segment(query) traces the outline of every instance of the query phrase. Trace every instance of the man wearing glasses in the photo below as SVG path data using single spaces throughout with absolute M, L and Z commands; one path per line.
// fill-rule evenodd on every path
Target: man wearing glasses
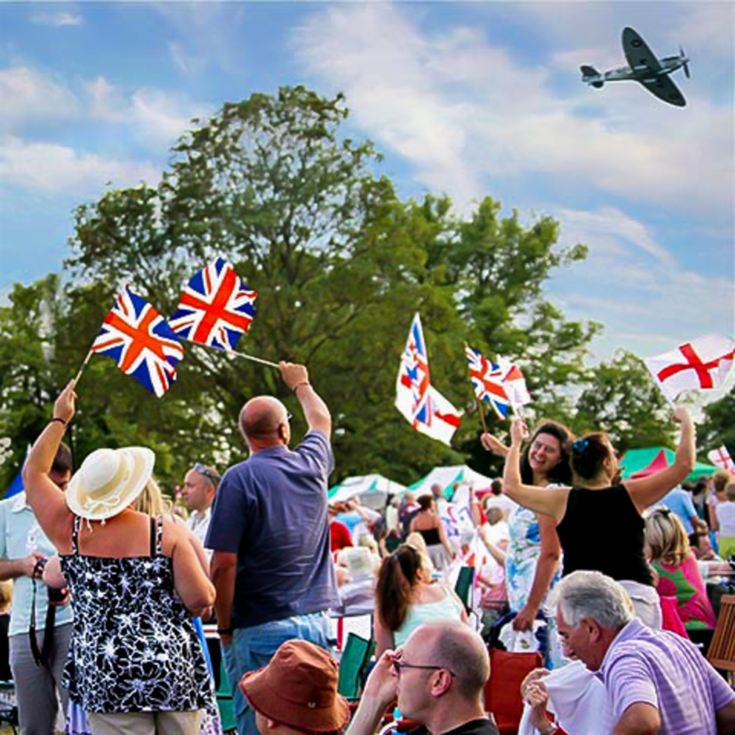
M 231 467 L 225 472 L 217 492 L 205 546 L 214 550 L 210 572 L 218 595 L 215 605 L 224 658 L 233 694 L 233 705 L 240 735 L 257 735 L 254 712 L 242 695 L 238 684 L 243 674 L 266 666 L 280 645 L 289 639 L 302 639 L 328 649 L 327 609 L 338 604 L 330 544 L 327 508 L 327 482 L 334 465 L 330 442 L 331 418 L 328 408 L 311 385 L 305 366 L 281 362 L 279 367 L 283 381 L 299 402 L 309 431 L 294 449 L 289 448 L 291 433 L 290 416 L 281 402 L 272 396 L 258 396 L 249 400 L 240 411 L 240 429 L 251 454 L 247 460 Z
M 182 497 L 191 514 L 187 521 L 187 526 L 200 540 L 204 545 L 211 517 L 211 509 L 220 480 L 220 476 L 213 468 L 198 462 L 186 473 L 182 493 Z
M 397 699 L 397 705 L 403 717 L 421 723 L 422 729 L 413 732 L 420 735 L 499 735 L 493 720 L 484 712 L 483 689 L 490 673 L 489 657 L 485 645 L 480 636 L 465 624 L 457 621 L 439 621 L 418 626 L 400 650 L 384 652 L 368 678 L 359 706 L 346 735 L 374 735 L 387 707 Z

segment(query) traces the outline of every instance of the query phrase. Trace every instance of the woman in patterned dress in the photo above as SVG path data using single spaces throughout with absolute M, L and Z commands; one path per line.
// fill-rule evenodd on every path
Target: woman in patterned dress
M 74 628 L 64 679 L 71 697 L 87 711 L 93 733 L 152 733 L 170 726 L 185 735 L 198 733 L 203 709 L 206 705 L 209 683 L 204 656 L 189 616 L 204 613 L 214 602 L 214 591 L 183 529 L 168 519 L 153 519 L 131 507 L 151 476 L 155 455 L 147 448 L 98 449 L 87 457 L 63 494 L 46 476 L 67 424 L 74 414 L 76 396 L 71 382 L 56 400 L 53 417 L 31 450 L 22 475 L 30 504 L 40 525 L 61 554 L 62 570 L 75 600 Z
M 516 613 L 512 628 L 517 631 L 531 631 L 538 617 L 544 617 L 542 606 L 548 592 L 559 577 L 558 569 L 561 550 L 554 520 L 517 505 L 508 517 L 509 543 L 506 555 L 506 584 L 510 611 Z M 571 473 L 566 446 L 573 437 L 569 429 L 556 421 L 544 420 L 536 428 L 521 458 L 521 472 L 525 483 L 550 487 L 571 482 Z M 555 640 L 540 641 L 539 648 L 546 648 L 548 666 L 562 664 L 560 649 Z M 510 449 L 486 432 L 481 438 L 484 449 L 504 457 Z M 549 619 L 548 639 L 555 638 L 554 620 Z

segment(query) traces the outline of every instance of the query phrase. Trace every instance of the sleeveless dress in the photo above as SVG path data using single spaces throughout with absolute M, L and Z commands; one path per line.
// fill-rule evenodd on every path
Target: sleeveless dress
M 79 554 L 78 536 L 81 518 L 75 516 L 72 537 L 72 555 L 61 555 L 61 566 L 74 600 L 75 612 L 72 637 L 63 680 L 71 698 L 88 712 L 109 713 L 172 711 L 192 711 L 204 709 L 211 700 L 211 683 L 201 646 L 188 612 L 174 591 L 172 559 L 162 554 L 162 518 L 151 518 L 151 554 L 147 557 L 107 558 Z
M 395 646 L 402 646 L 413 631 L 423 623 L 434 622 L 441 620 L 461 620 L 463 609 L 461 603 L 447 590 L 444 598 L 434 602 L 415 604 L 409 605 L 406 617 L 400 628 L 393 632 Z

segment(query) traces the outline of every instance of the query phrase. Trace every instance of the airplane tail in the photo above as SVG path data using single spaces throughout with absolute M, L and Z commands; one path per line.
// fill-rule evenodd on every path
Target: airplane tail
M 582 65 L 580 69 L 582 73 L 582 82 L 590 84 L 596 88 L 600 88 L 603 86 L 604 82 L 599 72 L 592 66 Z

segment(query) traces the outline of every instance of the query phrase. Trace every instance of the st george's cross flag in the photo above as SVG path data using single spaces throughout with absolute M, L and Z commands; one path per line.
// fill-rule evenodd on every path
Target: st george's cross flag
M 256 292 L 243 283 L 230 263 L 219 257 L 215 261 L 194 275 L 184 289 L 176 312 L 169 321 L 172 329 L 180 338 L 200 344 L 228 351 L 234 350 L 240 336 L 248 330 L 255 315 Z
M 489 404 L 501 420 L 508 417 L 512 406 L 511 401 L 503 381 L 503 375 L 505 371 L 500 365 L 492 362 L 479 352 L 466 345 L 465 352 L 468 363 L 470 377 L 476 397 L 480 400 Z
M 714 390 L 724 383 L 733 367 L 735 356 L 735 340 L 718 335 L 709 335 L 682 344 L 672 351 L 644 359 L 644 363 L 668 400 L 673 401 L 681 392 L 693 390 L 703 391 Z
M 710 461 L 717 466 L 730 472 L 735 471 L 735 463 L 731 457 L 726 447 L 723 445 L 718 448 L 708 452 L 707 456 Z
M 113 358 L 121 370 L 134 378 L 159 398 L 163 396 L 176 378 L 176 366 L 185 354 L 178 338 L 173 332 L 164 318 L 154 307 L 126 286 L 117 298 L 112 308 L 104 320 L 101 329 L 92 346 L 91 351 Z
M 401 361 L 396 383 L 396 395 L 395 406 L 415 430 L 449 445 L 452 437 L 461 422 L 461 413 L 440 393 L 430 384 L 428 357 L 419 315 L 417 312 L 412 322 L 405 348 L 401 356 Z

